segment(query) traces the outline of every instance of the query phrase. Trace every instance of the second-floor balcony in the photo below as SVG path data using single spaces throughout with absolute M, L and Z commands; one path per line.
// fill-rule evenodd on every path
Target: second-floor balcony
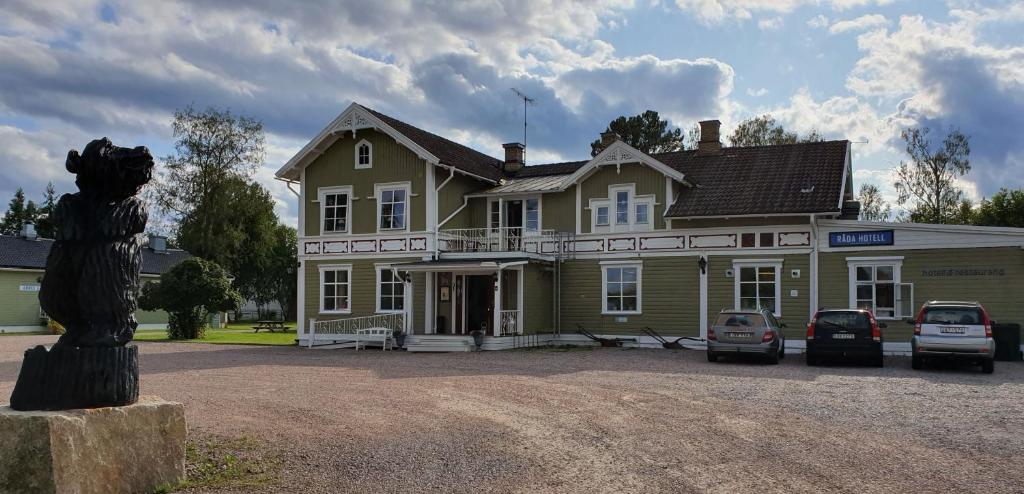
M 440 252 L 457 253 L 520 252 L 555 256 L 561 253 L 568 235 L 554 230 L 530 230 L 520 227 L 502 227 L 498 228 L 473 228 L 440 230 L 437 235 L 438 248 Z

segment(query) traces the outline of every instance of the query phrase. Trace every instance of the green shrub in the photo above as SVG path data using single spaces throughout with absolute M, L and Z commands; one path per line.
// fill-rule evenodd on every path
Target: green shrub
M 231 286 L 225 271 L 215 263 L 198 258 L 190 258 L 180 263 L 162 275 L 159 282 L 146 283 L 138 302 L 142 310 L 165 310 L 169 315 L 167 335 L 171 339 L 192 339 L 201 338 L 207 323 L 207 315 L 211 312 L 218 312 L 234 310 L 241 304 L 241 297 Z

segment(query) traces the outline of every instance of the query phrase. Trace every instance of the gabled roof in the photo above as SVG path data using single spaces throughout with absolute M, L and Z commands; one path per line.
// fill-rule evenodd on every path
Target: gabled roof
M 634 148 L 621 140 L 617 140 L 605 148 L 593 158 L 566 176 L 562 185 L 563 189 L 581 180 L 589 173 L 602 166 L 638 162 L 648 166 L 681 183 L 686 183 L 685 174 L 681 171 L 668 166 L 654 157 L 646 154 Z
M 666 212 L 665 217 L 682 218 L 713 217 L 772 214 L 802 214 L 838 212 L 841 207 L 844 182 L 848 164 L 849 142 L 843 140 L 808 143 L 750 147 L 726 147 L 716 154 L 702 154 L 696 151 L 686 151 L 658 154 L 653 157 L 684 173 L 695 188 L 683 188 L 675 202 Z
M 496 182 L 504 176 L 501 170 L 502 161 L 455 142 L 418 128 L 353 102 L 282 167 L 276 173 L 277 177 L 292 180 L 297 180 L 302 169 L 350 130 L 355 136 L 360 129 L 375 129 L 389 135 L 423 159 L 430 163 L 448 166 L 464 173 L 489 182 Z
M 50 239 L 43 239 L 29 240 L 19 236 L 0 235 L 0 268 L 17 269 L 44 270 L 46 266 L 46 261 L 54 241 Z M 142 250 L 142 273 L 156 275 L 162 274 L 180 262 L 192 256 L 188 252 L 177 249 L 168 249 L 164 252 L 158 253 L 145 246 Z

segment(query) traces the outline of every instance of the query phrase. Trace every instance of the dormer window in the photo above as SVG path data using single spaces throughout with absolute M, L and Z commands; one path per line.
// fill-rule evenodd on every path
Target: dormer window
M 355 169 L 363 169 L 372 168 L 372 146 L 370 142 L 366 140 L 362 140 L 355 146 Z

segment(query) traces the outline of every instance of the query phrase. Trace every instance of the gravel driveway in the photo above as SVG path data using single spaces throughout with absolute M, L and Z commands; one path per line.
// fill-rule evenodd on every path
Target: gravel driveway
M 441 354 L 158 343 L 142 343 L 142 392 L 185 403 L 192 434 L 250 435 L 277 449 L 286 464 L 284 478 L 269 492 L 481 492 L 822 492 L 1021 492 L 1024 486 L 1024 363 L 997 363 L 995 375 L 984 375 L 974 369 L 911 370 L 907 358 L 887 358 L 885 369 L 862 367 L 807 367 L 800 355 L 791 355 L 778 366 L 730 362 L 710 364 L 696 351 L 598 349 L 565 351 L 545 350 Z M 0 345 L 0 401 L 10 395 L 24 348 L 52 337 L 3 336 Z

